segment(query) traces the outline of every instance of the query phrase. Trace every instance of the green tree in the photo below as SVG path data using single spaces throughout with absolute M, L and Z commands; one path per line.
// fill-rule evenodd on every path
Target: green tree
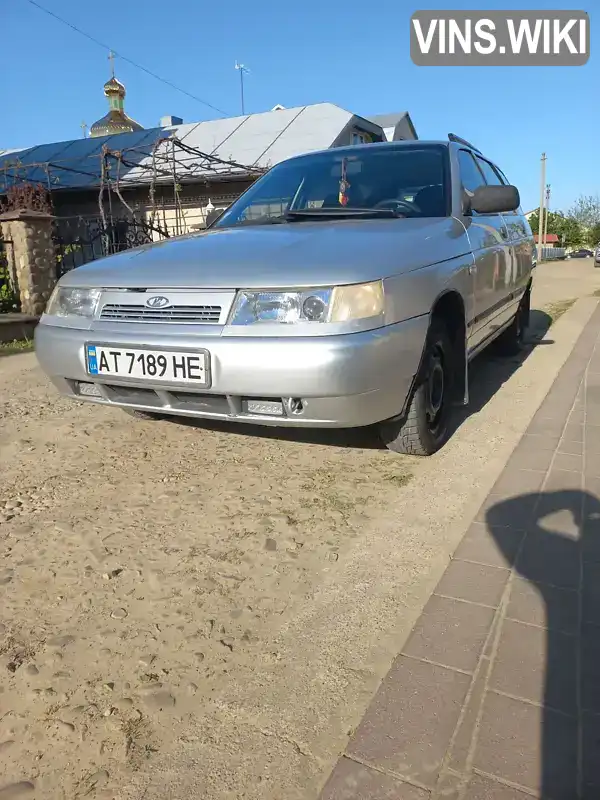
M 588 245 L 594 247 L 600 244 L 600 221 L 588 229 L 587 241 Z
M 547 234 L 555 234 L 559 235 L 562 228 L 562 224 L 564 219 L 561 213 L 549 211 L 548 215 Z M 534 234 L 539 234 L 539 209 L 529 217 L 529 223 Z
M 562 212 L 555 212 L 549 211 L 548 215 L 547 234 L 556 234 L 559 238 L 560 246 L 565 247 L 579 247 L 584 243 L 586 238 L 584 229 L 576 219 L 569 216 L 565 216 Z M 539 234 L 539 212 L 536 211 L 528 220 L 534 234 Z
M 575 219 L 569 216 L 563 217 L 563 223 L 559 233 L 561 244 L 564 247 L 574 248 L 581 247 L 585 242 L 585 231 L 581 224 Z
M 576 201 L 569 211 L 567 215 L 577 220 L 582 227 L 587 228 L 591 228 L 600 222 L 600 195 L 581 195 Z

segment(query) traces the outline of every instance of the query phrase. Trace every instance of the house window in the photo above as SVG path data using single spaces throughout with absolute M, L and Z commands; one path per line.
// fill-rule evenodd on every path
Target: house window
M 353 145 L 369 143 L 370 139 L 366 133 L 360 132 L 352 132 L 352 140 L 351 142 Z

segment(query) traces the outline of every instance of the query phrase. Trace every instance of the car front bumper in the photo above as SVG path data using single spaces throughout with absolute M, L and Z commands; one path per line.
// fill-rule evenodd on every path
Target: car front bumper
M 122 324 L 102 333 L 47 324 L 42 319 L 35 332 L 36 355 L 42 368 L 62 394 L 81 400 L 159 413 L 211 419 L 222 419 L 259 424 L 302 427 L 356 427 L 369 425 L 402 414 L 420 360 L 429 320 L 426 315 L 367 332 L 321 337 L 249 337 L 205 336 L 192 332 L 170 335 L 155 325 L 134 333 Z M 137 381 L 88 374 L 85 353 L 86 343 L 102 343 L 117 347 L 162 349 L 207 350 L 210 363 L 210 385 L 199 392 L 189 385 L 175 385 L 158 381 Z M 248 411 L 248 401 L 263 401 L 269 404 L 269 413 Z M 282 407 L 277 414 L 270 413 L 278 404 Z

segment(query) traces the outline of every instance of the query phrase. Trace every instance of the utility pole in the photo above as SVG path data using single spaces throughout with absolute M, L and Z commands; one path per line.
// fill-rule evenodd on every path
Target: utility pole
M 538 235 L 538 262 L 542 261 L 543 254 L 542 252 L 543 244 L 544 222 L 545 193 L 546 179 L 546 162 L 547 158 L 545 153 L 542 153 L 541 160 L 541 179 L 540 202 L 539 216 Z
M 545 212 L 544 235 L 544 245 L 547 246 L 548 228 L 548 222 L 550 206 L 550 200 L 551 188 L 549 183 L 546 186 L 545 201 L 546 199 Z
M 243 116 L 245 114 L 244 93 L 244 73 L 248 73 L 249 71 L 244 65 L 239 63 L 236 61 L 235 65 L 235 69 L 239 71 L 240 75 L 240 81 L 241 103 L 241 112 Z

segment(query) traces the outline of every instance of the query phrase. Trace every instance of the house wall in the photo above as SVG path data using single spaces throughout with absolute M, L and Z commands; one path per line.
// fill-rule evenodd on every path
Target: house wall
M 205 208 L 209 200 L 216 209 L 225 208 L 238 197 L 254 182 L 250 179 L 243 180 L 184 185 L 179 194 L 179 202 L 176 207 L 172 186 L 158 186 L 155 195 L 154 214 L 150 203 L 148 187 L 120 190 L 127 205 L 146 222 L 153 219 L 156 227 L 166 231 L 171 235 L 187 233 L 206 227 Z M 90 191 L 78 192 L 55 192 L 53 198 L 55 216 L 71 227 L 75 226 L 78 218 L 89 220 L 100 218 L 98 188 Z M 106 219 L 112 218 L 129 217 L 130 213 L 113 191 L 109 198 L 105 192 L 103 206 Z M 155 238 L 162 238 L 157 230 Z
M 340 134 L 335 140 L 332 146 L 337 147 L 355 144 L 385 141 L 383 131 L 379 126 L 366 124 L 361 124 L 360 119 L 355 117 L 351 122 Z

